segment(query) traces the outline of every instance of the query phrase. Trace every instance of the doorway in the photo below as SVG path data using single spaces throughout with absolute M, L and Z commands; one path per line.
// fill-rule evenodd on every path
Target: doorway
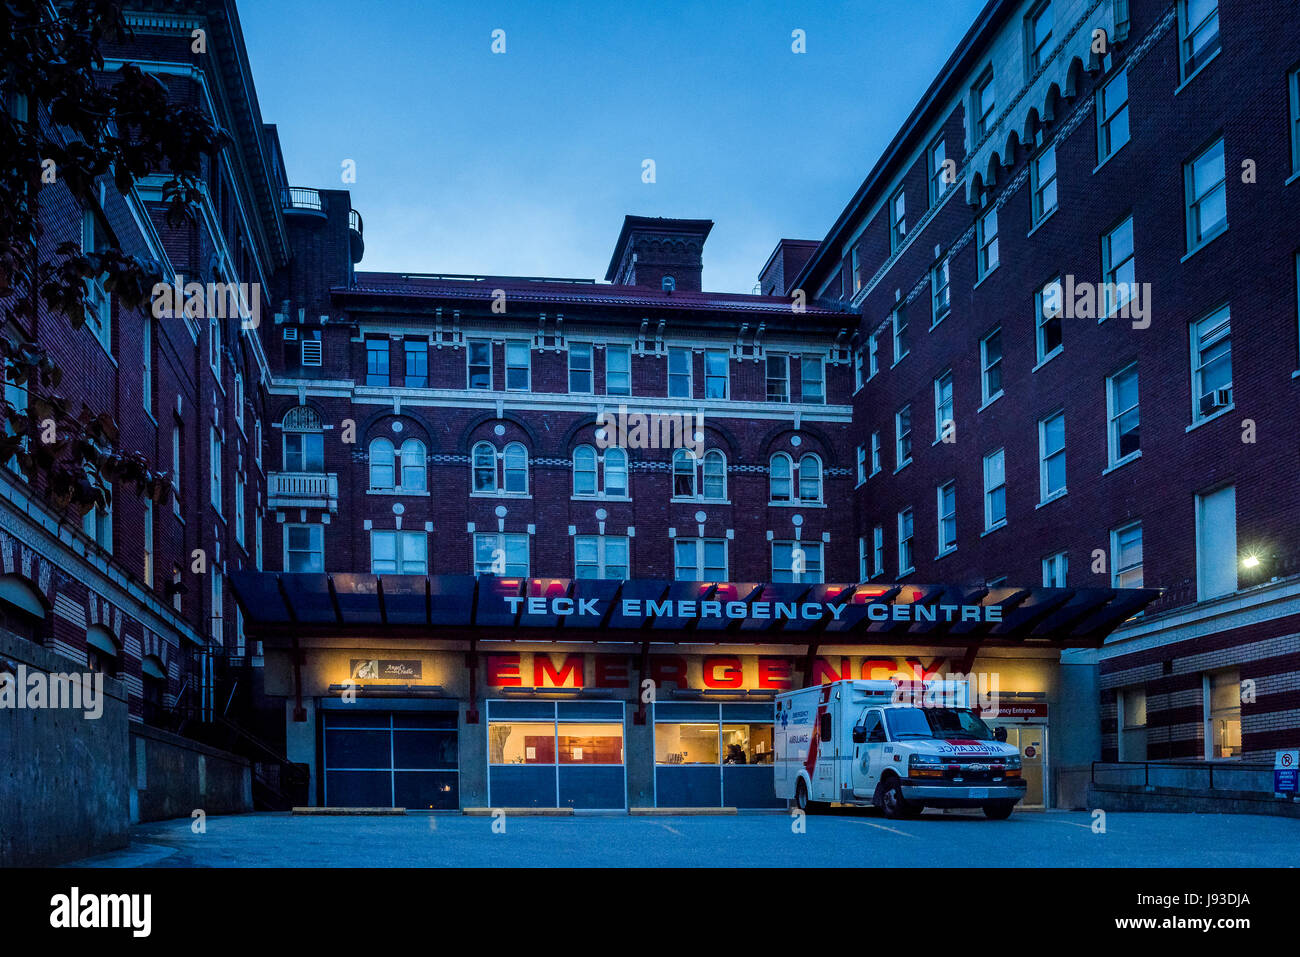
M 1026 794 L 1019 807 L 1027 808 L 1044 808 L 1048 806 L 1047 767 L 1047 725 L 1021 724 L 1003 724 L 1007 734 L 1007 743 L 1017 747 L 1022 761 L 1022 776 L 1026 783 Z

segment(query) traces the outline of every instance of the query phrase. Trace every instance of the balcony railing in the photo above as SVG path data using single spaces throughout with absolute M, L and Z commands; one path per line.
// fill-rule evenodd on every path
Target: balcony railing
M 349 227 L 359 235 L 363 235 L 363 225 L 362 218 L 357 210 L 353 209 L 349 213 Z
M 319 190 L 314 188 L 284 187 L 281 192 L 282 207 L 287 210 L 304 210 L 318 212 L 323 212 L 323 202 Z
M 338 482 L 336 473 L 271 472 L 268 477 L 268 507 L 311 508 L 327 509 L 331 512 L 337 512 L 338 502 Z

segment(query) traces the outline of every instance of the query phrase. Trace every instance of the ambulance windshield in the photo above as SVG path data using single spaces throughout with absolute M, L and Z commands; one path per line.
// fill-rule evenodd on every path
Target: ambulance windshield
M 993 740 L 993 734 L 987 725 L 970 709 L 904 707 L 886 709 L 886 719 L 892 740 L 901 740 L 922 738 L 984 740 Z

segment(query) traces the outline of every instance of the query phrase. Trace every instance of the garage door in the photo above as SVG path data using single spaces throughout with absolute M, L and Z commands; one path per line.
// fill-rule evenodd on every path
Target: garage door
M 459 809 L 457 710 L 407 710 L 389 711 L 340 709 L 323 711 L 322 764 L 324 768 L 324 805 L 336 807 L 403 807 L 413 809 Z

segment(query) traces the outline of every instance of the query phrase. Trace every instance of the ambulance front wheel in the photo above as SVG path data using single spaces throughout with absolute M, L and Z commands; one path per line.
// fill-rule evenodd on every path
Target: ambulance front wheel
M 986 817 L 992 820 L 1005 820 L 1009 818 L 1013 811 L 1016 803 L 1015 801 L 1000 801 L 987 803 L 983 805 L 983 810 Z

